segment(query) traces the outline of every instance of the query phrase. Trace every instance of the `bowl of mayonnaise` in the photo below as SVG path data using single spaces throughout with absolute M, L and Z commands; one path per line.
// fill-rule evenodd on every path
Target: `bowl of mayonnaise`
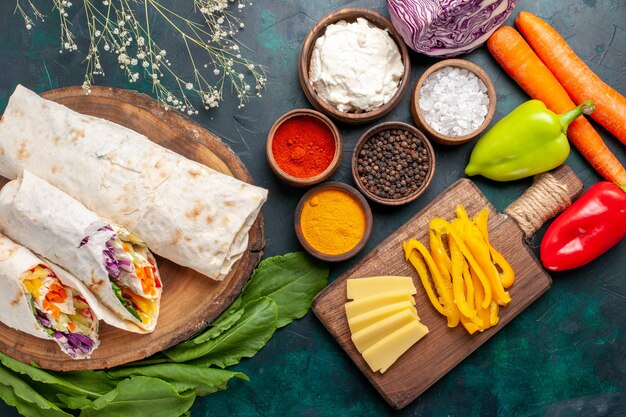
M 352 124 L 366 123 L 379 118 L 390 112 L 398 103 L 408 87 L 410 75 L 410 60 L 406 45 L 389 20 L 377 12 L 363 8 L 347 8 L 332 13 L 320 20 L 309 32 L 302 45 L 298 66 L 300 82 L 307 98 L 316 109 L 337 120 Z

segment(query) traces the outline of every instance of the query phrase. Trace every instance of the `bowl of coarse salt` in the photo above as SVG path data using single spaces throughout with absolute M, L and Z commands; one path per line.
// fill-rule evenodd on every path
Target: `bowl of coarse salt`
M 413 91 L 411 102 L 411 108 L 414 121 L 418 127 L 426 133 L 429 138 L 438 143 L 446 145 L 456 145 L 468 142 L 476 137 L 486 129 L 492 120 L 495 112 L 496 102 L 496 92 L 491 80 L 484 70 L 477 65 L 469 61 L 458 59 L 450 59 L 436 63 L 426 70 L 417 82 Z

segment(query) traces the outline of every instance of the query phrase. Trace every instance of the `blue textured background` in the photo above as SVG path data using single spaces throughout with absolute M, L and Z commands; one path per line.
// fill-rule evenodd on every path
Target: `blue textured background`
M 235 367 L 250 376 L 251 382 L 234 381 L 228 390 L 199 399 L 193 407 L 192 416 L 460 416 L 626 416 L 626 344 L 624 311 L 626 307 L 626 240 L 588 266 L 567 273 L 555 274 L 553 287 L 499 333 L 404 410 L 397 412 L 390 409 L 312 314 L 278 332 L 259 354 Z M 388 15 L 383 0 L 346 1 L 298 0 L 281 1 L 255 0 L 253 6 L 242 11 L 246 27 L 239 38 L 253 52 L 248 55 L 271 69 L 265 95 L 237 111 L 234 99 L 216 111 L 198 114 L 194 119 L 228 143 L 246 164 L 257 184 L 270 189 L 270 198 L 264 209 L 267 229 L 266 256 L 300 249 L 289 222 L 302 191 L 280 183 L 267 167 L 264 157 L 265 136 L 275 118 L 295 107 L 310 107 L 299 86 L 295 65 L 303 38 L 318 19 L 342 7 L 368 7 Z M 549 21 L 599 76 L 626 95 L 626 2 L 622 0 L 521 1 L 516 10 L 529 10 Z M 28 33 L 18 16 L 13 15 L 14 1 L 5 0 L 0 3 L 0 112 L 18 82 L 38 91 L 83 83 L 82 54 L 59 54 L 58 21 L 53 17 Z M 390 209 L 373 206 L 376 227 L 367 248 L 353 260 L 332 266 L 331 280 L 338 276 L 462 175 L 472 144 L 454 148 L 436 146 L 437 170 L 434 182 L 421 198 L 405 207 Z M 498 95 L 496 121 L 528 98 L 500 68 L 483 47 L 464 58 L 480 64 L 494 80 Z M 477 184 L 500 211 L 526 189 L 530 181 L 500 184 L 478 179 Z M 370 126 L 339 126 L 347 148 L 343 163 L 333 179 L 352 183 L 348 159 L 356 140 Z M 600 179 L 574 148 L 567 161 L 588 187 Z M 183 44 L 168 31 L 157 34 L 173 62 Z M 96 83 L 134 89 L 114 66 L 108 65 L 107 78 Z M 411 122 L 408 93 L 398 107 L 384 119 Z M 435 60 L 412 53 L 412 83 Z M 75 33 L 82 48 L 86 35 L 78 0 L 72 12 Z M 626 147 L 599 128 L 604 140 L 626 166 Z M 191 1 L 171 1 L 184 14 L 192 11 Z M 17 416 L 16 410 L 0 403 L 0 416 Z M 536 249 L 544 230 L 529 243 Z

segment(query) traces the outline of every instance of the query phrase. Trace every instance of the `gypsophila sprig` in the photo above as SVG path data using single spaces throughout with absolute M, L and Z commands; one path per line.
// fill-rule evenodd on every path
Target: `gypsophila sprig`
M 192 96 L 196 95 L 204 109 L 217 108 L 224 99 L 223 89 L 230 86 L 238 99 L 238 108 L 243 107 L 250 97 L 260 96 L 266 85 L 266 68 L 244 57 L 235 35 L 246 26 L 231 9 L 239 11 L 252 4 L 246 0 L 191 0 L 200 22 L 181 15 L 163 4 L 166 0 L 83 0 L 84 10 L 80 12 L 86 20 L 89 36 L 89 43 L 85 56 L 86 69 L 83 84 L 85 91 L 90 92 L 96 76 L 105 76 L 101 54 L 108 53 L 116 55 L 116 62 L 131 84 L 146 79 L 151 83 L 153 92 L 157 99 L 166 109 L 174 108 L 190 115 L 198 113 Z M 161 48 L 153 37 L 154 22 L 164 23 L 180 38 L 188 54 L 188 65 L 170 62 L 166 50 Z M 52 0 L 54 12 L 58 13 L 60 21 L 60 52 L 79 50 L 70 20 L 73 4 L 70 0 Z M 45 17 L 31 0 L 16 0 L 15 12 L 20 14 L 28 31 Z M 180 68 L 191 68 L 191 75 L 182 75 Z
M 15 13 L 19 13 L 23 19 L 26 29 L 30 30 L 35 25 L 35 21 L 38 20 L 42 22 L 44 21 L 44 17 L 30 0 L 27 0 L 28 6 L 30 13 L 27 13 L 22 7 L 19 1 L 17 1 L 16 6 Z M 34 22 L 33 17 L 35 20 Z

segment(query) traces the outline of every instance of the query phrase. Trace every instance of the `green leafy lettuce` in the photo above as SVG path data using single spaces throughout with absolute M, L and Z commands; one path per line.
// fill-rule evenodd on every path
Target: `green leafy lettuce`
M 160 379 L 143 376 L 133 376 L 120 382 L 115 389 L 93 401 L 90 405 L 83 408 L 80 414 L 81 417 L 99 417 L 122 416 L 145 417 L 163 417 L 180 416 L 191 408 L 196 396 L 193 391 L 188 390 L 181 394 L 170 384 Z
M 127 311 L 135 318 L 139 321 L 141 321 L 141 318 L 136 310 L 128 299 L 126 299 L 122 293 L 121 288 L 113 282 L 111 282 L 113 292 L 116 297 Z

